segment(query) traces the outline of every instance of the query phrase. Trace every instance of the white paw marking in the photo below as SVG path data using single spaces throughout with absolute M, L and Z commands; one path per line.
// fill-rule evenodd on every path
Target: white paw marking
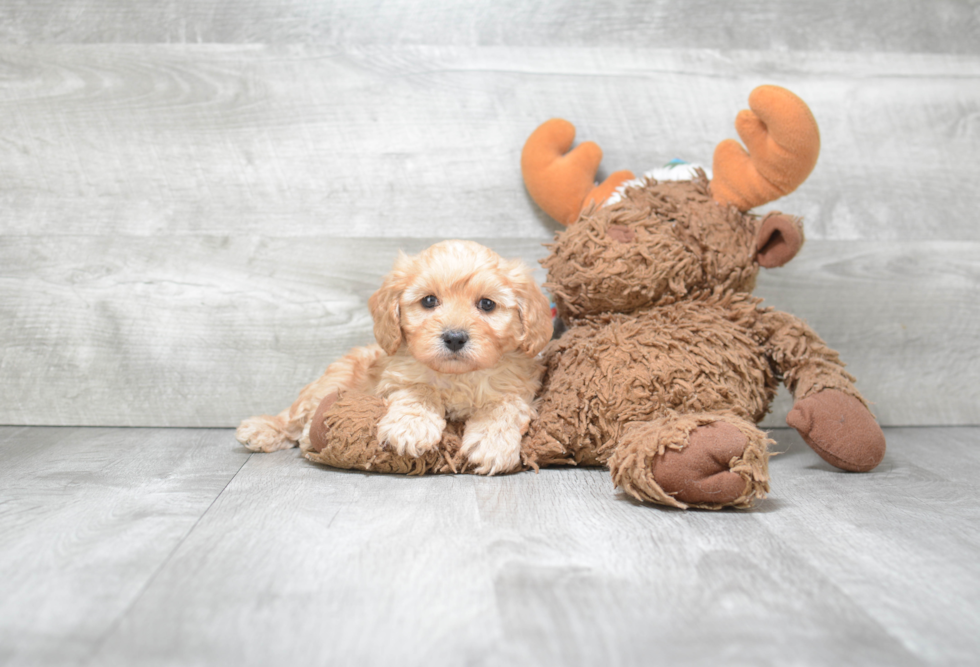
M 242 422 L 236 430 L 236 439 L 247 448 L 253 451 L 271 452 L 294 447 L 295 443 L 287 438 L 282 432 L 267 420 L 261 417 L 253 417 Z
M 462 443 L 462 452 L 474 466 L 477 473 L 487 475 L 510 472 L 516 470 L 520 464 L 520 447 L 522 436 L 522 430 L 513 424 L 502 421 L 470 421 L 466 427 Z
M 418 457 L 436 448 L 441 440 L 446 424 L 445 419 L 433 412 L 425 411 L 410 413 L 401 413 L 390 409 L 378 423 L 378 439 L 382 446 L 386 444 L 399 455 Z

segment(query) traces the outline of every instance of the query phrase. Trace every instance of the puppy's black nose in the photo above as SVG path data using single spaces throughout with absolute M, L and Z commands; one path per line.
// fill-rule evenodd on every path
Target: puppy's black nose
M 465 331 L 451 330 L 443 333 L 442 338 L 446 347 L 453 352 L 457 352 L 465 346 L 468 341 L 468 335 Z

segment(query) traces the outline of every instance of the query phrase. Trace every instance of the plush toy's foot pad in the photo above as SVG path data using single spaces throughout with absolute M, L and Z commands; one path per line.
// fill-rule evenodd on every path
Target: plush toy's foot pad
M 653 475 L 662 489 L 681 502 L 694 505 L 705 503 L 726 505 L 740 497 L 746 489 L 746 481 L 739 475 L 730 471 L 730 462 L 742 455 L 747 444 L 747 439 L 737 427 L 724 422 L 715 422 L 697 428 L 690 434 L 688 446 L 681 449 L 668 449 L 653 461 Z
M 768 439 L 755 425 L 737 417 L 704 413 L 672 416 L 649 422 L 631 424 L 627 426 L 616 450 L 608 462 L 615 483 L 637 499 L 683 508 L 691 506 L 708 509 L 717 509 L 728 506 L 744 508 L 751 506 L 755 499 L 764 497 L 768 491 Z
M 326 413 L 338 401 L 338 393 L 334 392 L 329 394 L 322 400 L 314 414 L 310 424 L 309 435 L 309 447 L 306 451 L 321 452 L 329 441 L 329 435 L 330 431 L 326 421 Z
M 826 389 L 798 401 L 788 415 L 786 420 L 788 424 L 797 430 L 808 445 L 830 464 L 847 471 L 862 472 L 870 471 L 878 465 L 884 457 L 886 446 L 884 434 L 874 417 L 861 401 L 854 397 L 837 390 Z

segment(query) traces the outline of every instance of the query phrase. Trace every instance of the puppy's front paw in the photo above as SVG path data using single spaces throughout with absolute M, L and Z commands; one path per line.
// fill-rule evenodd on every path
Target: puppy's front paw
M 243 420 L 236 431 L 236 439 L 247 448 L 253 451 L 270 452 L 293 447 L 297 444 L 287 438 L 288 437 L 277 424 L 274 417 L 259 416 Z
M 467 424 L 462 442 L 461 451 L 468 461 L 474 465 L 475 472 L 486 475 L 512 472 L 520 468 L 520 447 L 523 431 L 515 425 L 491 421 L 472 421 Z
M 392 406 L 378 424 L 378 439 L 382 446 L 388 446 L 399 455 L 418 457 L 436 448 L 441 440 L 446 424 L 445 419 L 436 413 L 428 410 L 409 410 Z

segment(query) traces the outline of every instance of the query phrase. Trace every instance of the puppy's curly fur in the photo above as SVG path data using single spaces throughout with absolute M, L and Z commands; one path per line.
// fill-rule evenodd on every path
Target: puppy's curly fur
M 322 399 L 348 389 L 374 394 L 386 399 L 386 413 L 378 424 L 378 440 L 397 453 L 419 456 L 439 445 L 447 420 L 466 421 L 461 450 L 475 471 L 484 475 L 509 472 L 520 468 L 520 441 L 535 413 L 533 402 L 544 368 L 536 357 L 553 335 L 549 304 L 522 262 L 505 260 L 479 243 L 458 240 L 439 243 L 415 256 L 400 255 L 381 287 L 369 300 L 377 344 L 355 349 L 327 368 L 323 376 L 303 389 L 294 405 L 275 416 L 258 416 L 243 421 L 236 433 L 237 440 L 254 451 L 272 451 L 300 445 L 305 452 L 310 446 L 309 432 L 313 416 Z

